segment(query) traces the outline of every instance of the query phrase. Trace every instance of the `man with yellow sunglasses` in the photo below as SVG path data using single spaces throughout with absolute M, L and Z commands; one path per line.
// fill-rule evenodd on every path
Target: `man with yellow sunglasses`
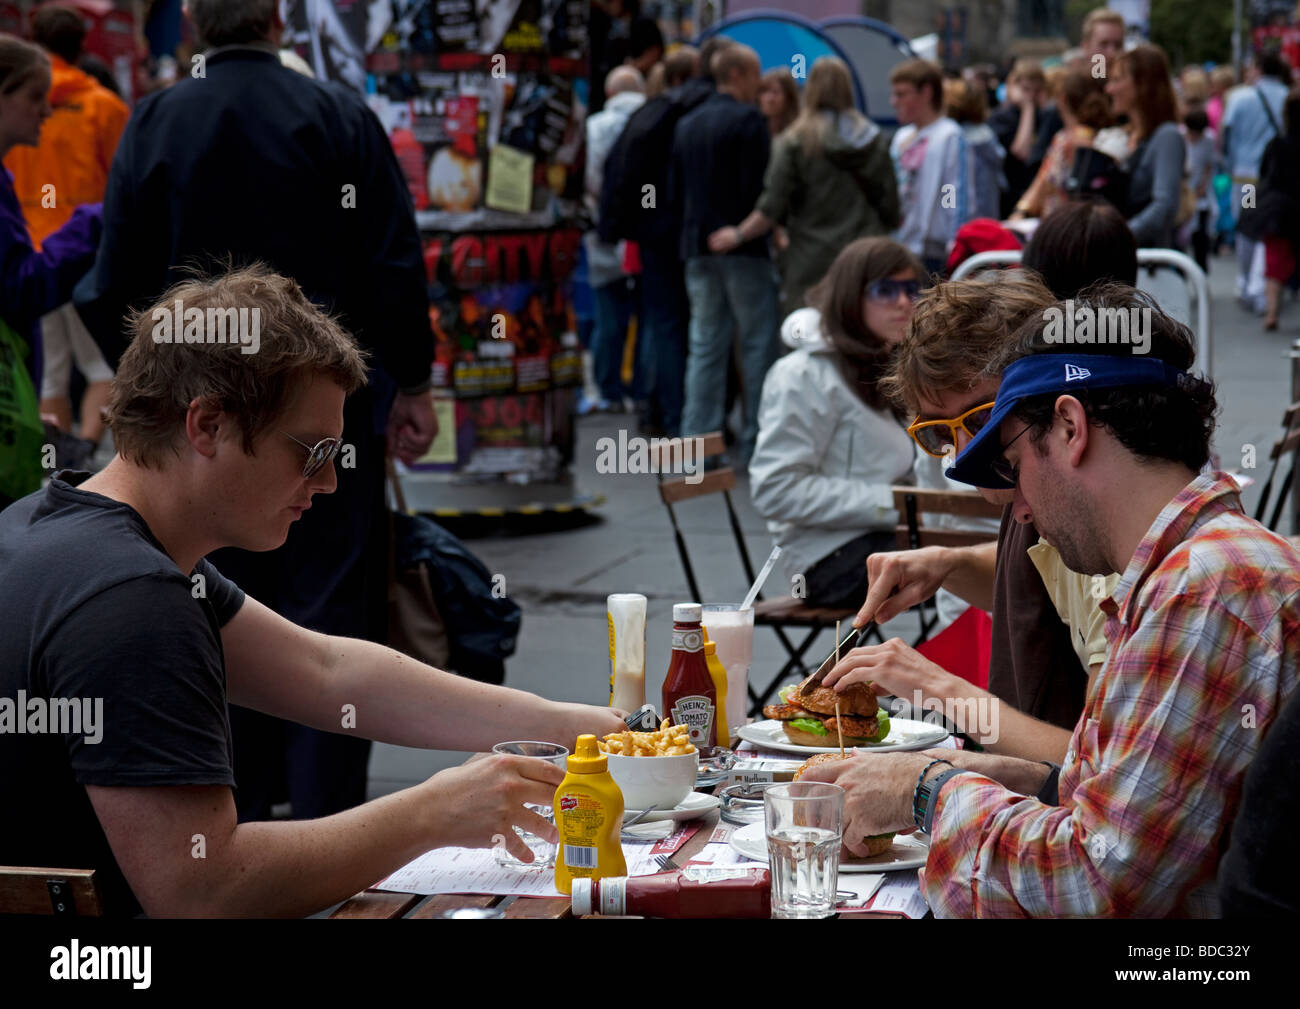
M 991 752 L 1053 763 L 1062 761 L 1088 685 L 1105 658 L 1104 617 L 1097 605 L 1111 585 L 1070 571 L 1032 525 L 1023 526 L 1012 520 L 1007 510 L 996 543 L 960 548 L 937 547 L 875 554 L 868 558 L 869 592 L 855 622 L 886 621 L 934 594 L 940 587 L 993 614 L 993 640 L 987 693 L 926 659 L 899 639 L 853 650 L 825 680 L 830 686 L 853 673 L 852 680 L 869 678 L 899 697 L 913 698 L 918 690 L 926 702 L 1000 700 L 990 733 L 970 724 L 958 726 Z M 1001 377 L 989 367 L 1023 324 L 1037 320 L 1056 299 L 1033 275 L 1018 271 L 936 286 L 918 302 L 909 335 L 881 389 L 906 404 L 916 418 L 907 430 L 923 453 L 945 460 L 945 469 L 990 420 Z M 980 490 L 990 502 L 1010 505 L 1013 491 Z
M 975 437 L 988 421 L 992 414 L 995 401 L 991 400 L 966 410 L 952 418 L 925 419 L 919 414 L 914 422 L 907 428 L 907 432 L 921 449 L 935 458 L 944 458 L 955 454 L 959 430 L 971 438 Z

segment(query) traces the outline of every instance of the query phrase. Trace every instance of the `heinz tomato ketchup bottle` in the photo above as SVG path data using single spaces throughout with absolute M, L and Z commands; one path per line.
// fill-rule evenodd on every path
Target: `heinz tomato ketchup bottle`
M 674 619 L 672 655 L 662 692 L 663 713 L 674 723 L 688 726 L 692 743 L 698 749 L 709 751 L 715 744 L 715 719 L 717 707 L 717 689 L 706 663 L 702 623 L 702 606 L 698 603 L 678 603 L 673 608 Z

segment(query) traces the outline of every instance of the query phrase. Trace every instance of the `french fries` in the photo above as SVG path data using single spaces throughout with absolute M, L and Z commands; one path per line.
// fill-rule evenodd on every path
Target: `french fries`
M 652 732 L 625 731 L 608 735 L 597 743 L 604 753 L 626 756 L 662 756 L 683 755 L 695 752 L 695 747 L 690 743 L 688 725 L 672 725 L 665 722 L 658 731 Z

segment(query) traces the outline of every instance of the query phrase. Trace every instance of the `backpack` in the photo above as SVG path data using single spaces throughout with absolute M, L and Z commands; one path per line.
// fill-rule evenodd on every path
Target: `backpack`
M 664 203 L 675 130 L 680 119 L 710 96 L 712 89 L 692 81 L 671 92 L 666 92 L 644 103 L 632 113 L 606 159 L 602 181 L 598 228 L 599 240 L 610 245 L 622 240 L 645 243 L 656 238 L 663 240 L 675 232 L 672 215 Z M 656 187 L 659 213 L 642 214 L 643 187 L 646 183 Z
M 1122 214 L 1127 216 L 1130 173 L 1112 157 L 1092 147 L 1081 147 L 1076 149 L 1069 176 L 1066 181 L 1065 189 L 1071 199 L 1097 197 L 1107 200 Z
M 514 654 L 522 621 L 521 608 L 505 596 L 494 595 L 494 577 L 477 557 L 455 535 L 427 517 L 393 511 L 393 551 L 397 582 L 402 585 L 410 580 L 402 575 L 415 572 L 420 583 L 428 587 L 445 627 L 449 648 L 448 667 L 458 674 L 484 682 L 501 684 L 505 678 L 504 660 Z

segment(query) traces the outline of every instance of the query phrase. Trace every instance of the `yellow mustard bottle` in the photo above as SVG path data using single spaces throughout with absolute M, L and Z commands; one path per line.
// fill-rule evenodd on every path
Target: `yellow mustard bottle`
M 595 735 L 586 734 L 578 736 L 574 751 L 567 759 L 567 774 L 554 794 L 553 809 L 559 840 L 555 863 L 555 885 L 559 893 L 569 895 L 573 878 L 598 878 L 627 875 L 627 868 L 620 841 L 624 804 L 622 793 L 608 771 L 608 758 L 599 750 Z
M 717 693 L 717 706 L 715 722 L 715 733 L 717 745 L 721 747 L 729 747 L 731 742 L 731 731 L 727 717 L 725 702 L 727 694 L 727 685 L 726 670 L 716 654 L 716 643 L 706 639 L 703 647 L 707 667 Z

